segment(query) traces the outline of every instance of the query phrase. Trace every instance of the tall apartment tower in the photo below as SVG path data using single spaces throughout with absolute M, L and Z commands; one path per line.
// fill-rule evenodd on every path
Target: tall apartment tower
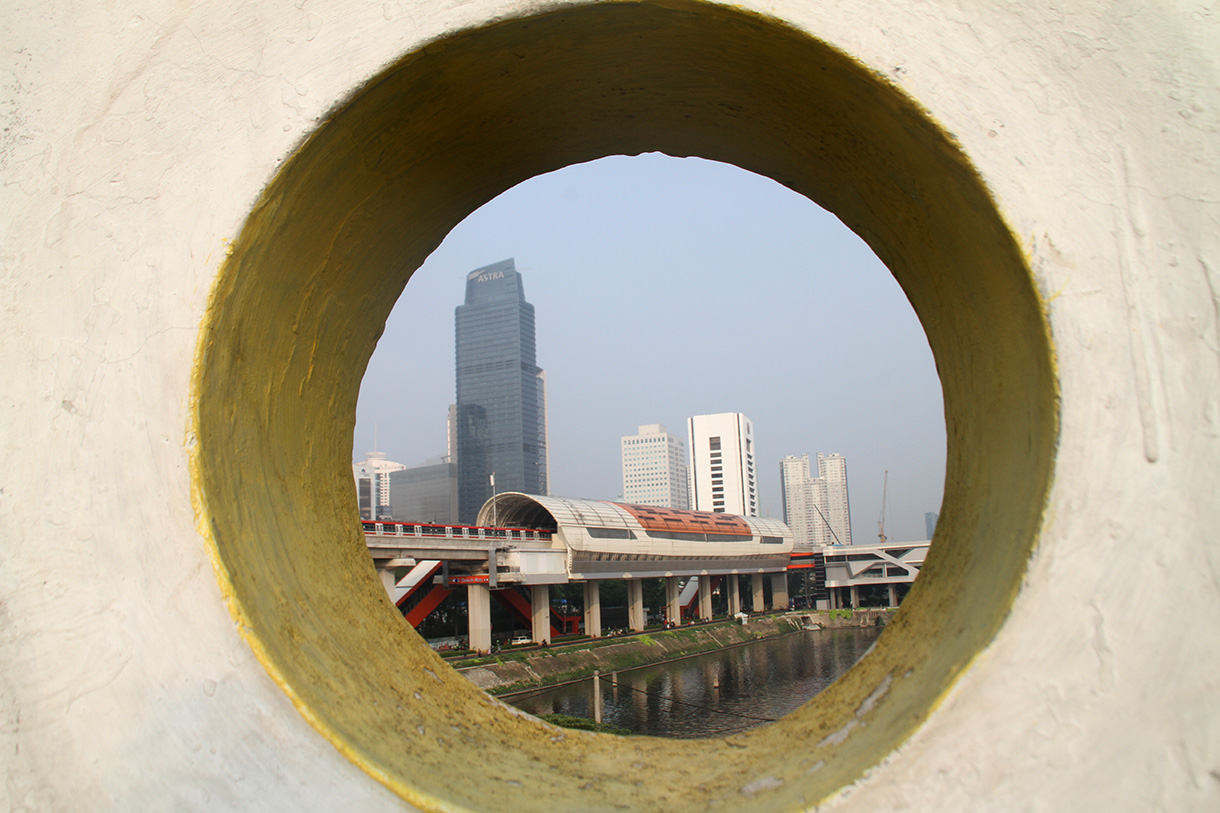
M 511 259 L 477 269 L 467 275 L 464 303 L 455 309 L 456 394 L 455 427 L 458 480 L 459 522 L 473 523 L 480 508 L 492 494 L 491 476 L 494 472 L 496 492 L 515 491 L 540 495 L 548 494 L 548 470 L 545 377 L 536 363 L 534 307 L 524 299 L 522 278 Z
M 782 505 L 784 521 L 793 532 L 795 549 L 803 551 L 813 548 L 815 529 L 819 522 L 814 503 L 814 491 L 811 481 L 809 456 L 805 454 L 800 456 L 785 456 L 781 462 Z
M 638 426 L 638 434 L 621 437 L 623 501 L 630 504 L 649 505 L 681 509 L 689 509 L 688 468 L 685 441 L 667 431 L 665 426 L 658 424 Z
M 688 438 L 691 451 L 692 492 L 695 510 L 736 514 L 746 516 L 758 516 L 758 500 L 753 427 L 752 422 L 741 413 L 722 413 L 696 416 L 688 419 Z
M 852 544 L 846 461 L 842 455 L 817 453 L 819 478 L 824 482 L 825 494 L 825 509 L 826 521 L 833 530 L 833 543 L 848 545 Z
M 785 521 L 793 531 L 795 544 L 799 550 L 817 546 L 852 544 L 845 458 L 840 455 L 818 453 L 818 477 L 812 477 L 808 455 L 785 457 L 781 462 L 784 513 Z

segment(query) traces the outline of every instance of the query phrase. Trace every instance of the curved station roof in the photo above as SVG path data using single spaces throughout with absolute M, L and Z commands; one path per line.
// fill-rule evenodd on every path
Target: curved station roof
M 552 532 L 552 546 L 567 548 L 567 567 L 572 578 L 587 579 L 727 573 L 757 573 L 782 571 L 788 563 L 794 541 L 790 529 L 779 520 L 610 502 L 508 492 L 498 495 L 484 505 L 477 518 L 478 525 L 546 530 Z
M 579 528 L 643 530 L 648 536 L 672 537 L 676 534 L 705 534 L 711 536 L 790 538 L 792 533 L 783 522 L 775 519 L 627 504 L 595 500 L 535 495 L 508 492 L 497 495 L 483 506 L 478 515 L 477 524 L 556 531 Z

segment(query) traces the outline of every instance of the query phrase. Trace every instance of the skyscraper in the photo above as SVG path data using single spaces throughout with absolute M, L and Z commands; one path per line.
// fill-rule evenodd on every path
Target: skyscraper
M 819 522 L 814 506 L 814 490 L 811 482 L 809 456 L 805 454 L 800 456 L 785 456 L 781 462 L 781 478 L 783 517 L 785 522 L 793 532 L 795 549 L 800 550 L 810 550 L 814 543 L 814 530 Z
M 722 413 L 696 416 L 688 419 L 688 435 L 691 452 L 692 491 L 695 510 L 730 513 L 746 516 L 758 516 L 758 500 L 754 448 L 753 426 L 749 418 L 739 413 Z
M 688 469 L 685 441 L 667 431 L 665 426 L 658 424 L 638 426 L 638 434 L 621 438 L 623 501 L 627 503 L 685 509 L 689 508 Z
M 390 504 L 393 518 L 398 521 L 418 523 L 447 524 L 457 521 L 457 487 L 456 466 L 449 462 L 447 455 L 428 460 L 424 464 L 390 472 L 389 477 Z
M 817 453 L 819 479 L 825 483 L 825 504 L 824 513 L 832 531 L 833 544 L 852 545 L 851 536 L 850 515 L 846 461 L 842 455 L 833 453 L 829 454 Z
M 930 540 L 934 537 L 936 525 L 938 520 L 938 512 L 926 512 L 925 517 L 926 535 L 928 540 Z
M 521 276 L 516 270 L 512 258 L 468 273 L 464 302 L 455 311 L 456 410 L 459 522 L 473 523 L 480 508 L 492 494 L 491 476 L 494 472 L 496 492 L 513 491 L 542 495 L 548 494 L 545 376 L 536 363 L 534 306 L 525 301 Z
M 384 452 L 372 451 L 367 453 L 366 460 L 353 464 L 353 473 L 357 488 L 361 519 L 374 520 L 391 517 L 390 486 L 389 473 L 407 468 L 402 464 L 387 460 Z

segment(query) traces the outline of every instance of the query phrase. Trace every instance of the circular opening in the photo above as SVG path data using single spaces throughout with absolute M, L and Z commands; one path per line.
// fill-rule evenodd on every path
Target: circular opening
M 967 160 L 925 114 L 883 80 L 824 44 L 776 21 L 716 5 L 669 1 L 576 6 L 456 34 L 407 56 L 359 91 L 316 131 L 267 187 L 219 274 L 200 339 L 194 383 L 194 480 L 200 521 L 233 612 L 260 659 L 312 724 L 366 771 L 419 807 L 570 809 L 601 807 L 704 809 L 714 804 L 782 810 L 808 806 L 860 776 L 910 734 L 1001 625 L 1020 583 L 1041 520 L 1057 433 L 1053 360 L 1041 306 L 1018 246 Z M 645 151 L 719 159 L 771 177 L 825 206 L 865 239 L 893 272 L 926 329 L 943 386 L 948 440 L 946 487 L 936 544 L 902 611 L 872 653 L 820 697 L 777 723 L 721 740 L 623 739 L 555 729 L 515 714 L 449 670 L 395 615 L 365 553 L 350 486 L 350 443 L 360 380 L 388 312 L 413 270 L 467 213 L 530 176 L 606 155 Z M 452 782 L 454 764 L 479 764 L 478 774 Z

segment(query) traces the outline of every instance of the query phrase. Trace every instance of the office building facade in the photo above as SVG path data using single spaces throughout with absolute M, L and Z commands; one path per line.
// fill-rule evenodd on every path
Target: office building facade
M 720 413 L 693 417 L 688 420 L 688 438 L 691 456 L 691 488 L 695 510 L 727 513 L 745 516 L 758 516 L 758 498 L 753 423 L 742 413 Z
M 458 493 L 457 468 L 445 456 L 422 464 L 394 471 L 389 474 L 389 501 L 393 518 L 397 521 L 431 524 L 446 524 L 458 522 Z
M 510 259 L 468 273 L 464 302 L 455 311 L 456 399 L 454 435 L 456 439 L 459 522 L 473 523 L 480 508 L 492 494 L 492 476 L 494 472 L 496 492 L 515 491 L 546 496 L 549 488 L 546 417 L 545 375 L 536 363 L 534 307 L 525 300 L 521 276 Z
M 685 442 L 679 437 L 668 432 L 663 424 L 639 425 L 637 434 L 621 437 L 622 481 L 622 500 L 630 504 L 658 506 L 685 510 L 689 508 L 688 466 Z

